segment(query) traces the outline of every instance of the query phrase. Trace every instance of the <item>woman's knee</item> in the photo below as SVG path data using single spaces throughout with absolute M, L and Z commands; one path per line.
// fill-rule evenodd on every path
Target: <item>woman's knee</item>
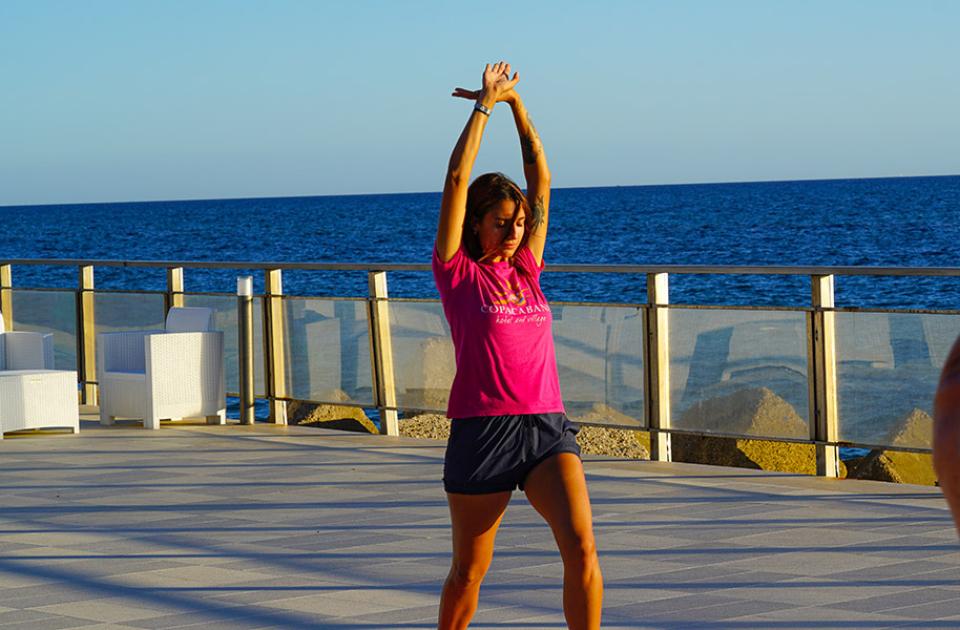
M 466 588 L 479 586 L 487 572 L 489 566 L 489 562 L 463 562 L 454 560 L 451 567 L 448 579 L 460 586 Z
M 594 565 L 597 561 L 597 553 L 595 539 L 591 531 L 572 531 L 559 537 L 558 542 L 562 558 L 565 564 L 570 564 L 577 567 L 588 567 Z

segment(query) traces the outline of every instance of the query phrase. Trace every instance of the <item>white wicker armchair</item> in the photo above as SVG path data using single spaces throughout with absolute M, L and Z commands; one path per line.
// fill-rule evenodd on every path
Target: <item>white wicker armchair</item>
M 226 408 L 225 398 L 223 333 L 212 329 L 213 310 L 205 308 L 171 308 L 163 331 L 104 333 L 98 335 L 97 364 L 101 424 L 111 424 L 115 418 L 143 418 L 145 428 L 159 429 L 161 419 L 177 420 L 189 417 L 205 417 L 208 423 L 224 424 Z
M 54 369 L 54 358 L 53 335 L 48 333 L 25 332 L 19 331 L 5 331 L 2 315 L 0 313 L 0 370 L 17 370 Z

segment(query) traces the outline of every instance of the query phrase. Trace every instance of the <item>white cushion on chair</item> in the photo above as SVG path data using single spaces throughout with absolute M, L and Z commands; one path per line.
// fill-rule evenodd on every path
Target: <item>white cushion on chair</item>
M 29 332 L 7 332 L 2 334 L 5 340 L 5 349 L 7 369 L 53 369 L 53 335 Z
M 53 335 L 49 333 L 43 333 L 20 331 L 6 331 L 3 322 L 2 313 L 0 313 L 0 370 L 53 369 L 54 361 Z
M 204 332 L 213 330 L 213 310 L 209 308 L 199 307 L 174 307 L 169 310 L 166 320 L 165 329 L 168 332 Z

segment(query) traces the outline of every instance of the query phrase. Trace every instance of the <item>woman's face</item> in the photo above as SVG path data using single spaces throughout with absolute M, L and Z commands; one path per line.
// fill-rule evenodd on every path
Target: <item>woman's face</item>
M 512 257 L 516 252 L 524 236 L 525 224 L 525 215 L 522 208 L 518 210 L 514 201 L 508 199 L 500 202 L 489 210 L 477 226 L 477 233 L 484 257 L 491 256 L 494 262 Z

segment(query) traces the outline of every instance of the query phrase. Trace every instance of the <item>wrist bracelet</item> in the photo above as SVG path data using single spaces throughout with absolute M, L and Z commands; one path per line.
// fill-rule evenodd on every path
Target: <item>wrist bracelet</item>
M 474 104 L 474 110 L 478 111 L 489 117 L 491 113 L 491 109 L 485 106 L 479 101 Z

